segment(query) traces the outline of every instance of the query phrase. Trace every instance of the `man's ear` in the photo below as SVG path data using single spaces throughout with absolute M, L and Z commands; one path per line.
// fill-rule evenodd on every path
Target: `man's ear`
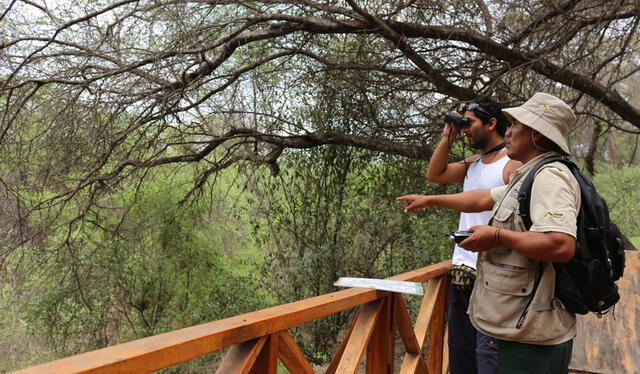
M 554 143 L 546 137 L 536 130 L 532 129 L 533 138 L 536 143 L 546 149 L 551 150 L 553 149 L 554 145 Z
M 547 142 L 547 138 L 535 129 L 531 129 L 533 137 L 536 142 Z
M 497 119 L 494 117 L 492 117 L 485 126 L 486 126 L 487 130 L 491 131 L 495 131 L 497 126 Z

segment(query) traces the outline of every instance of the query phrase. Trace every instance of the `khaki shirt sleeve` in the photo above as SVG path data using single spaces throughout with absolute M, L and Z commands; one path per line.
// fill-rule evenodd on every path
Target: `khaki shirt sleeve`
M 504 195 L 507 189 L 508 185 L 504 185 L 502 186 L 501 186 L 490 189 L 490 195 L 494 202 L 497 202 L 501 200 L 501 199 Z
M 532 187 L 531 198 L 531 213 L 532 225 L 529 231 L 544 232 L 560 232 L 570 235 L 575 238 L 577 229 L 577 216 L 579 212 L 580 202 L 580 189 L 577 182 L 569 170 L 563 165 L 557 167 L 553 165 L 541 169 L 536 176 Z

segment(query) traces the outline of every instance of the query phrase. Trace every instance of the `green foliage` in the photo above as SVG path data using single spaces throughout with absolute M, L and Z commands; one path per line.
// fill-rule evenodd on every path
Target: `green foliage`
M 429 185 L 422 175 L 425 169 L 425 163 L 380 157 L 371 153 L 336 147 L 328 147 L 290 156 L 281 176 L 262 180 L 258 192 L 264 205 L 255 234 L 260 237 L 266 260 L 264 275 L 280 304 L 336 291 L 333 284 L 340 276 L 383 278 L 447 259 L 452 246 L 442 234 L 455 228 L 457 215 L 451 211 L 434 210 L 417 215 L 402 214 L 402 205 L 394 201 L 395 196 L 438 188 L 444 193 L 445 188 Z M 303 351 L 316 363 L 322 363 L 332 349 L 341 330 L 349 320 L 350 316 L 346 311 L 306 325 L 298 331 Z
M 610 164 L 603 164 L 598 166 L 598 171 L 594 177 L 593 181 L 598 191 L 606 201 L 610 210 L 610 215 L 612 219 L 619 227 L 622 233 L 629 238 L 636 238 L 635 246 L 638 247 L 637 237 L 640 237 L 640 191 L 637 187 L 637 184 L 640 179 L 640 167 L 636 166 L 626 166 L 618 168 Z
M 259 215 L 254 218 L 255 235 L 264 253 L 263 277 L 278 303 L 286 303 L 336 291 L 333 283 L 341 276 L 383 278 L 437 262 L 449 257 L 451 243 L 444 238 L 443 233 L 456 227 L 457 215 L 451 211 L 433 210 L 416 215 L 403 214 L 401 204 L 394 201 L 397 196 L 410 193 L 427 192 L 435 188 L 444 193 L 448 189 L 430 184 L 423 178 L 427 167 L 424 162 L 399 158 L 359 149 L 336 146 L 327 146 L 285 154 L 281 157 L 280 174 L 275 177 L 260 176 L 255 183 L 255 193 L 260 204 Z M 348 133 L 371 132 L 380 137 L 400 126 L 396 111 L 405 103 L 375 87 L 376 73 L 354 71 L 315 77 L 321 82 L 320 90 L 310 92 L 306 99 L 312 104 L 300 117 L 300 123 L 305 123 L 313 133 Z M 322 364 L 333 351 L 336 340 L 351 317 L 351 311 L 345 311 L 307 324 L 294 331 L 301 348 L 312 362 Z M 376 118 L 387 126 L 376 128 L 370 118 Z
M 212 203 L 213 196 L 230 191 L 222 190 L 187 204 L 177 204 L 190 186 L 184 174 L 173 176 L 161 172 L 140 188 L 133 187 L 123 194 L 113 193 L 109 202 L 110 209 L 86 212 L 82 220 L 75 220 L 72 213 L 76 207 L 69 205 L 61 212 L 57 212 L 58 220 L 70 222 L 52 231 L 47 241 L 22 256 L 12 256 L 6 260 L 9 265 L 31 270 L 22 274 L 23 280 L 13 282 L 15 295 L 8 299 L 19 304 L 13 310 L 24 322 L 27 332 L 44 339 L 39 353 L 25 352 L 34 356 L 24 361 L 32 363 L 77 353 L 267 307 L 266 297 L 254 272 L 255 249 L 243 246 L 252 243 L 244 237 L 246 228 L 242 222 L 229 218 L 234 208 Z M 204 361 L 188 365 L 206 365 Z

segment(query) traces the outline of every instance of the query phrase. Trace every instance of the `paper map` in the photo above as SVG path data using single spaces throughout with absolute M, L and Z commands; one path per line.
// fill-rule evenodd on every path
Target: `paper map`
M 408 294 L 423 295 L 423 288 L 421 283 L 415 282 L 402 281 L 382 279 L 360 278 L 341 277 L 334 284 L 334 286 L 345 287 L 354 287 L 374 289 Z

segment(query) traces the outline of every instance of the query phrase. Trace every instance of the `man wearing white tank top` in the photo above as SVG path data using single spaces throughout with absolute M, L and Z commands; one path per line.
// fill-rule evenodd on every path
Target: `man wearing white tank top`
M 462 112 L 464 118 L 461 129 L 452 123 L 445 123 L 442 137 L 429 163 L 427 178 L 431 181 L 439 183 L 463 183 L 463 191 L 492 188 L 507 184 L 510 174 L 523 164 L 506 156 L 504 137 L 508 123 L 501 110 L 502 106 L 487 97 L 480 97 L 465 106 Z M 495 340 L 477 331 L 470 322 L 467 312 L 475 275 L 477 254 L 455 246 L 452 261 L 453 265 L 450 273 L 452 281 L 449 300 L 448 318 L 449 365 L 451 374 L 497 374 L 497 346 Z M 472 148 L 481 152 L 453 164 L 448 162 L 449 151 L 461 132 Z M 461 213 L 458 230 L 464 230 L 476 225 L 487 225 L 491 211 L 476 213 Z

